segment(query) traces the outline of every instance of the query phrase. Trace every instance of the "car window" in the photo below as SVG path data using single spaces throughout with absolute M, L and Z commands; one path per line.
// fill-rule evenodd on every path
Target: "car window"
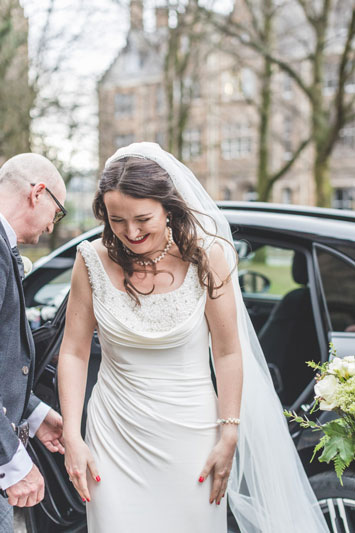
M 45 322 L 52 319 L 55 315 L 57 310 L 63 301 L 70 288 L 72 268 L 69 268 L 52 279 L 46 284 L 41 287 L 33 297 L 33 303 L 35 304 L 25 310 L 32 329 L 35 329 L 40 326 Z
M 280 299 L 288 292 L 300 286 L 293 280 L 292 269 L 294 251 L 269 245 L 258 246 L 258 247 L 251 245 L 252 251 L 243 257 L 239 254 L 239 262 L 238 266 L 240 278 L 241 289 L 245 297 L 252 294 L 265 293 L 276 299 Z
M 347 246 L 343 245 L 341 246 L 337 246 L 337 249 L 344 254 L 355 260 L 355 247 Z
M 342 332 L 355 330 L 355 267 L 344 260 L 342 258 L 331 253 L 322 248 L 317 248 L 317 255 L 321 279 L 328 311 L 333 331 L 337 331 Z

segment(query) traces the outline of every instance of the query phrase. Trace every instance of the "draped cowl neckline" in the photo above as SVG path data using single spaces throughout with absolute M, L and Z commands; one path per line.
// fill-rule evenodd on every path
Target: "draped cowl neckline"
M 94 312 L 99 328 L 99 333 L 104 335 L 109 341 L 115 344 L 120 344 L 125 346 L 138 347 L 149 349 L 164 349 L 178 346 L 184 344 L 189 336 L 197 329 L 204 318 L 204 312 L 206 297 L 205 292 L 198 302 L 193 314 L 187 317 L 185 321 L 179 324 L 170 330 L 163 332 L 149 332 L 133 330 L 120 320 L 112 312 L 99 298 L 94 295 L 93 298 Z
M 177 289 L 169 292 L 140 296 L 141 306 L 137 306 L 127 293 L 114 287 L 93 245 L 87 241 L 83 241 L 78 247 L 87 267 L 93 294 L 93 307 L 98 326 L 99 335 L 105 337 L 108 342 L 129 347 L 153 349 L 164 349 L 179 346 L 185 343 L 205 318 L 206 291 L 199 283 L 196 265 L 189 265 L 184 281 Z M 154 321 L 154 332 L 149 326 L 149 320 Z M 160 320 L 155 321 L 155 315 L 160 316 Z M 170 317 L 168 321 L 164 324 L 165 317 Z

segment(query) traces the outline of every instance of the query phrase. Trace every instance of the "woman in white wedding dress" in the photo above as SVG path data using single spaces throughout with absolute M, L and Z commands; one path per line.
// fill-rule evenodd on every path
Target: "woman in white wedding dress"
M 89 533 L 227 533 L 226 508 L 227 482 L 229 503 L 243 533 L 323 533 L 327 528 L 292 444 L 264 361 L 254 352 L 260 350 L 250 329 L 237 282 L 235 254 L 228 224 L 196 179 L 181 163 L 153 143 L 138 143 L 119 150 L 106 164 L 94 202 L 94 213 L 104 224 L 102 240 L 80 243 L 74 268 L 64 336 L 59 359 L 59 388 L 64 427 L 67 471 L 75 487 L 86 502 Z M 102 364 L 89 403 L 85 443 L 81 438 L 80 427 L 91 338 L 97 327 L 102 350 Z M 209 362 L 209 344 L 212 348 L 218 391 L 218 402 L 211 381 Z

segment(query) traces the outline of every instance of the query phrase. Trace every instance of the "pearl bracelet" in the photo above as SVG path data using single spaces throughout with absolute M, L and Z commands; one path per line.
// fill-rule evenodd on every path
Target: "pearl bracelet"
M 235 418 L 229 417 L 228 419 L 224 419 L 220 418 L 217 420 L 217 424 L 222 424 L 220 425 L 229 424 L 233 424 L 238 425 L 240 424 L 240 420 L 239 418 Z

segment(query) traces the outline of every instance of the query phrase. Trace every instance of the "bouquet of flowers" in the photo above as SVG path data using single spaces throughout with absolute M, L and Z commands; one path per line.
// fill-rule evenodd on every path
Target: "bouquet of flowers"
M 333 461 L 336 473 L 341 483 L 344 471 L 355 458 L 355 355 L 342 358 L 337 357 L 334 346 L 330 344 L 331 361 L 320 364 L 311 361 L 306 364 L 319 372 L 315 376 L 316 384 L 314 388 L 315 394 L 315 401 L 310 413 L 316 410 L 335 411 L 340 417 L 322 424 L 311 420 L 305 416 L 298 416 L 297 413 L 285 410 L 284 414 L 293 421 L 300 424 L 302 428 L 310 428 L 314 431 L 321 431 L 323 435 L 314 450 L 311 462 L 318 451 L 323 450 L 318 459 L 321 463 Z

